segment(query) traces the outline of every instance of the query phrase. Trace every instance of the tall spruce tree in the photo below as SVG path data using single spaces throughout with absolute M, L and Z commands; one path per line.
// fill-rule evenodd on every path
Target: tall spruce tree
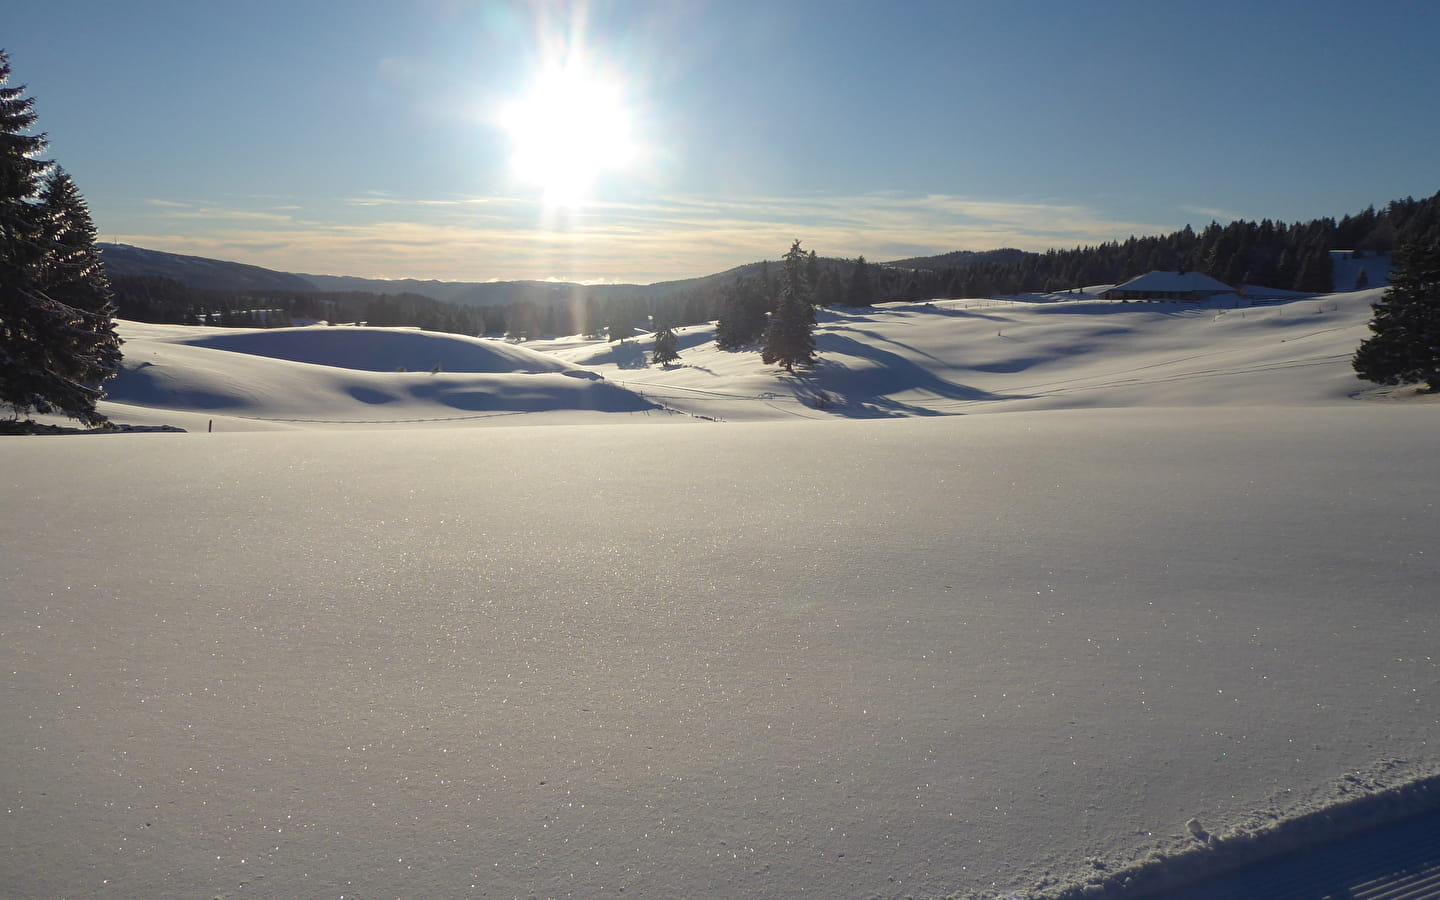
M 108 292 L 95 255 L 93 224 L 69 178 L 61 171 L 43 178 L 51 163 L 37 158 L 47 145 L 43 134 L 28 134 L 36 120 L 32 99 L 22 96 L 24 87 L 6 87 L 11 71 L 7 54 L 0 50 L 0 403 L 8 404 L 16 414 L 59 411 L 86 424 L 99 425 L 107 421 L 94 407 L 101 395 L 99 383 L 119 369 L 119 339 L 114 333 Z
M 0 50 L 0 402 L 11 404 L 18 411 L 29 411 L 39 388 L 30 372 L 44 361 L 35 345 L 39 314 L 35 308 L 39 302 L 38 272 L 43 256 L 39 220 L 31 201 L 38 193 L 39 181 L 48 163 L 36 158 L 46 147 L 45 135 L 26 134 L 36 121 L 32 100 L 22 96 L 23 88 L 7 87 L 10 71 L 8 56 Z
M 679 359 L 678 346 L 678 340 L 673 328 L 667 325 L 657 330 L 651 357 L 654 364 L 665 366 Z
M 784 257 L 783 285 L 767 329 L 761 355 L 763 363 L 780 365 L 792 373 L 796 364 L 807 365 L 814 361 L 815 347 L 813 332 L 816 320 L 812 297 L 813 290 L 806 276 L 806 256 L 797 239 Z
M 82 329 L 76 336 L 72 376 L 81 383 L 96 385 L 118 373 L 121 361 L 120 340 L 116 334 L 113 318 L 115 307 L 105 270 L 95 243 L 97 233 L 86 204 L 68 173 L 56 165 L 46 180 L 39 199 L 43 227 L 49 250 L 42 278 L 42 288 L 48 297 L 70 307 L 83 316 Z
M 1440 230 L 1436 230 L 1428 238 L 1408 244 L 1397 253 L 1389 287 L 1373 309 L 1375 314 L 1369 326 L 1374 336 L 1361 343 L 1351 363 L 1360 378 L 1380 384 L 1425 383 L 1430 391 L 1440 391 Z

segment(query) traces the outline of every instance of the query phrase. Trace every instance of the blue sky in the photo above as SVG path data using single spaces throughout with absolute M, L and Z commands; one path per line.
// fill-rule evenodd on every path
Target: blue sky
M 293 0 L 278 2 L 7 0 L 0 46 L 10 51 L 13 84 L 27 84 L 53 157 L 74 175 L 104 239 L 309 273 L 475 280 L 534 278 L 644 282 L 701 275 L 783 252 L 796 237 L 821 254 L 879 260 L 962 249 L 1071 247 L 1238 218 L 1304 220 L 1440 190 L 1440 118 L 1434 111 L 1440 76 L 1440 5 L 1430 0 L 1181 3 L 1164 0 L 877 2 L 703 0 L 552 2 Z M 544 165 L 573 166 L 623 139 L 627 154 L 564 198 L 524 155 L 514 111 L 531 108 L 543 73 L 568 65 L 569 85 L 604 85 L 542 119 L 559 132 Z

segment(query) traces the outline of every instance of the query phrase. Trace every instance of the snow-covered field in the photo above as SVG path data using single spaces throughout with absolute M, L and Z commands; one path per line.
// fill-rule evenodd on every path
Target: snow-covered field
M 644 366 L 647 341 L 508 344 L 391 330 L 246 333 L 124 324 L 126 367 L 105 410 L 119 422 L 180 425 L 193 432 L 0 440 L 0 535 L 9 565 L 0 604 L 0 894 L 9 897 L 824 897 L 1053 896 L 1093 880 L 1097 896 L 1120 896 L 1127 862 L 1180 877 L 1238 857 L 1241 838 L 1308 821 L 1310 838 L 1432 804 L 1440 771 L 1440 613 L 1436 553 L 1440 406 L 1410 391 L 1371 391 L 1348 367 L 1378 290 L 1263 306 L 951 301 L 826 314 L 818 337 L 823 363 L 795 378 L 711 345 L 709 328 L 685 328 L 678 367 Z M 1341 803 L 1379 796 L 1362 814 Z

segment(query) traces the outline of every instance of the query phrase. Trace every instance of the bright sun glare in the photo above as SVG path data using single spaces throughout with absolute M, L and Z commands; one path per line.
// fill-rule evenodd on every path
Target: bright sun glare
M 601 173 L 621 169 L 636 159 L 638 148 L 631 134 L 630 117 L 618 84 L 574 64 L 545 71 L 526 96 L 506 108 L 501 122 L 513 141 L 512 167 L 517 178 L 542 188 L 546 205 L 575 207 L 584 204 Z

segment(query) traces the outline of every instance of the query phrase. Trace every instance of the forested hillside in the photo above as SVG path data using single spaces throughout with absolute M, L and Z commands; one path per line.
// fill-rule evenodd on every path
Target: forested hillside
M 138 275 L 139 269 L 110 270 L 120 317 L 146 322 L 275 327 L 302 321 L 367 322 L 374 325 L 407 325 L 453 333 L 528 336 L 608 333 L 616 338 L 662 325 L 683 325 L 715 320 L 738 305 L 764 312 L 772 307 L 779 288 L 778 263 L 757 262 L 705 277 L 643 286 L 522 283 L 483 286 L 407 280 L 404 293 L 383 291 L 384 282 L 337 278 L 318 283 L 371 290 L 294 289 L 312 277 L 273 272 L 275 279 L 258 279 L 256 267 L 237 267 L 247 280 L 233 285 L 219 278 L 229 264 L 215 264 L 194 275 L 179 266 Z M 1330 254 L 1333 249 L 1380 255 L 1440 229 L 1440 195 L 1420 200 L 1408 198 L 1352 215 L 1288 224 L 1271 220 L 1213 223 L 1198 232 L 1190 227 L 1168 234 L 1036 254 L 1012 249 L 981 252 L 964 251 L 881 263 L 810 256 L 806 269 L 817 305 L 868 305 L 874 302 L 996 296 L 1066 290 L 1079 286 L 1117 283 L 1152 270 L 1196 270 L 1225 282 L 1307 292 L 1354 289 L 1356 284 L 1336 284 Z M 444 285 L 444 298 L 425 295 L 426 285 Z M 506 288 L 500 294 L 480 288 Z M 495 303 L 493 297 L 519 298 Z
M 1231 285 L 1246 284 L 1306 292 L 1349 290 L 1355 285 L 1332 283 L 1329 251 L 1350 250 L 1366 253 L 1387 253 L 1440 228 L 1440 194 L 1421 200 L 1408 198 L 1339 219 L 1323 218 L 1301 223 L 1235 221 L 1223 227 L 1215 222 L 1198 232 L 1189 227 L 1167 235 L 1129 239 L 1095 246 L 1025 255 L 1013 262 L 953 265 L 952 254 L 903 262 L 913 270 L 910 300 L 925 297 L 951 298 L 1065 290 L 1077 286 L 1117 283 L 1152 270 L 1199 270 Z

